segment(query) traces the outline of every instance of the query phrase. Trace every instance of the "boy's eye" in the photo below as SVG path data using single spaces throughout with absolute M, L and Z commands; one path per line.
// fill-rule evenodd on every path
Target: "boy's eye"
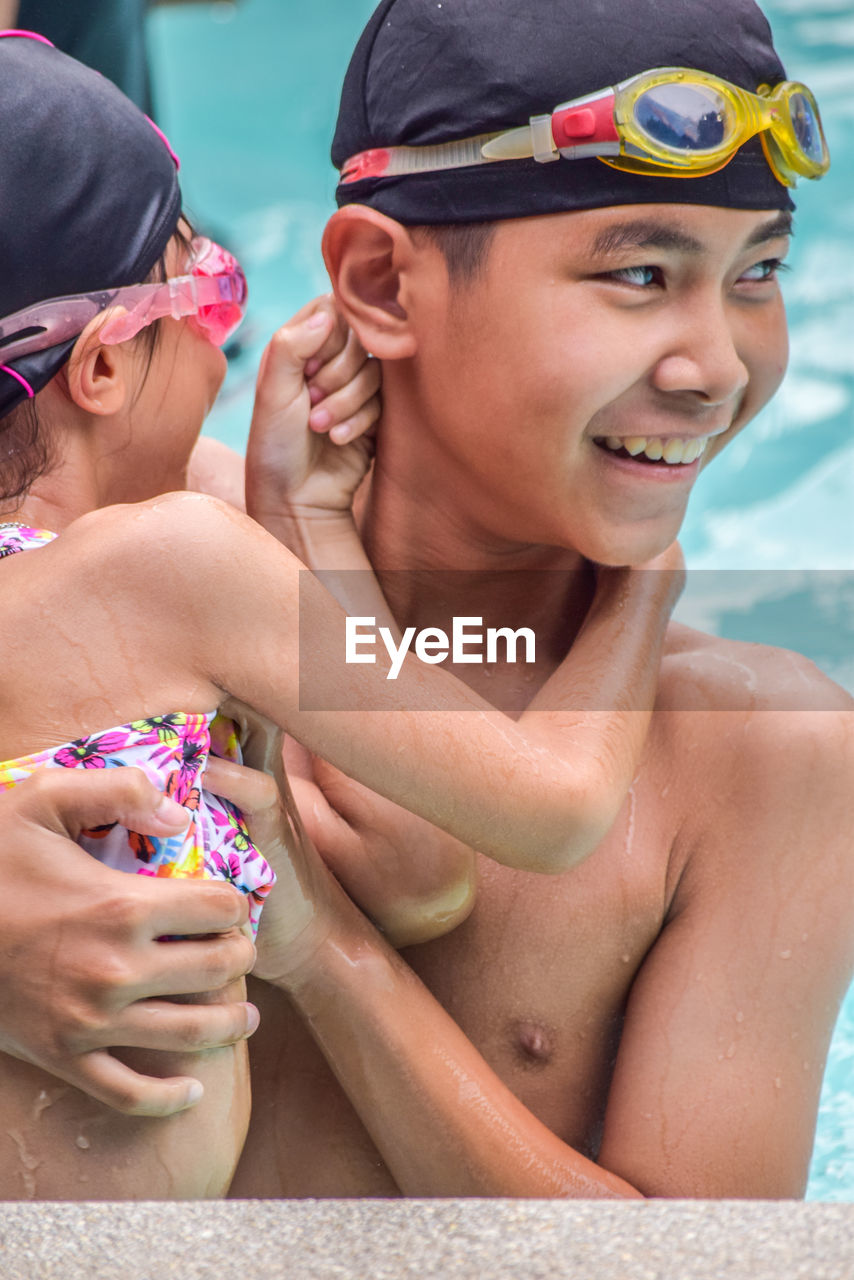
M 790 269 L 780 258 L 771 258 L 760 262 L 752 266 L 742 273 L 740 280 L 763 283 L 774 280 L 780 272 Z
M 657 282 L 659 277 L 659 269 L 651 266 L 632 266 L 611 271 L 606 273 L 606 278 L 637 287 L 645 288 Z

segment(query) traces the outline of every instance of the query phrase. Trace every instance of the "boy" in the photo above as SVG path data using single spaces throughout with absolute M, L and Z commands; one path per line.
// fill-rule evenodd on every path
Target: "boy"
M 384 362 L 384 414 L 360 531 L 400 625 L 444 628 L 459 614 L 537 632 L 534 678 L 522 681 L 511 665 L 455 669 L 501 708 L 522 712 L 576 636 L 590 601 L 594 564 L 642 563 L 676 537 L 695 475 L 771 398 L 786 367 L 785 319 L 774 273 L 787 248 L 793 177 L 817 177 L 827 165 L 813 100 L 799 85 L 765 96 L 786 80 L 763 17 L 751 2 L 540 0 L 524 7 L 480 0 L 384 0 L 360 41 L 346 79 L 333 154 L 343 176 L 323 247 L 338 301 L 365 346 Z M 257 1103 L 235 1195 L 789 1196 L 803 1194 L 826 1044 L 852 968 L 852 700 L 796 654 L 719 641 L 673 625 L 643 765 L 616 826 L 585 865 L 554 879 L 479 864 L 478 896 L 468 919 L 446 937 L 406 950 L 406 964 L 331 889 L 316 892 L 322 929 L 261 968 L 288 997 L 255 988 L 263 1022 L 252 1047 Z M 395 852 L 465 860 L 465 852 L 315 759 L 295 786 L 307 826 L 336 875 L 364 907 L 396 876 Z M 629 80 L 620 132 L 606 88 Z M 775 130 L 752 131 L 772 101 Z

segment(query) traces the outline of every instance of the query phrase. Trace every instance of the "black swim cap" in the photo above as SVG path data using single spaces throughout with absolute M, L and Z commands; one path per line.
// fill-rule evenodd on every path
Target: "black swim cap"
M 377 147 L 439 143 L 525 125 L 531 116 L 550 112 L 560 103 L 603 89 L 641 72 L 663 66 L 684 66 L 712 73 L 751 91 L 786 79 L 766 18 L 751 0 L 518 0 L 382 0 L 359 41 L 345 79 L 331 158 L 338 169 L 357 153 Z M 633 175 L 614 170 L 596 158 L 541 164 L 531 159 L 399 177 L 369 178 L 337 187 L 337 201 L 369 205 L 406 224 L 463 223 L 635 203 L 677 202 L 755 210 L 795 208 L 785 187 L 776 180 L 766 161 L 758 138 L 753 138 L 718 173 L 699 179 Z
M 181 198 L 174 160 L 164 140 L 147 119 L 110 81 L 38 39 L 14 35 L 0 37 L 0 318 L 49 298 L 132 284 L 143 281 L 166 248 L 180 216 Z M 68 358 L 74 344 L 73 338 L 45 351 L 22 357 L 9 365 L 36 392 L 46 385 Z M 0 419 L 28 396 L 24 385 L 9 372 L 0 372 Z

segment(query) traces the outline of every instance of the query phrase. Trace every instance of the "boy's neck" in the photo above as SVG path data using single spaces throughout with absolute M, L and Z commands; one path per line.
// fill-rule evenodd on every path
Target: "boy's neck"
M 450 628 L 454 616 L 480 617 L 484 627 L 531 627 L 537 635 L 538 666 L 551 667 L 563 658 L 578 631 L 589 608 L 595 586 L 594 568 L 575 549 L 512 541 L 490 526 L 483 513 L 488 509 L 474 477 L 464 473 L 456 459 L 438 445 L 434 435 L 408 413 L 405 421 L 387 401 L 371 480 L 361 508 L 360 529 L 366 549 L 400 626 Z

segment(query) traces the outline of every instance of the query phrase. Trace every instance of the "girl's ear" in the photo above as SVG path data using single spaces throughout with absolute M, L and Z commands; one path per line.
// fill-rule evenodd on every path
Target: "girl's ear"
M 109 416 L 118 412 L 125 406 L 131 390 L 129 353 L 122 344 L 110 345 L 102 343 L 99 336 L 109 312 L 93 317 L 76 342 L 68 362 L 63 371 L 69 396 L 79 408 L 94 415 Z
M 412 320 L 413 276 L 419 255 L 409 230 L 398 222 L 366 206 L 349 205 L 337 211 L 328 222 L 322 244 L 324 259 L 340 309 L 366 349 L 380 359 L 398 360 L 413 356 L 417 345 Z

